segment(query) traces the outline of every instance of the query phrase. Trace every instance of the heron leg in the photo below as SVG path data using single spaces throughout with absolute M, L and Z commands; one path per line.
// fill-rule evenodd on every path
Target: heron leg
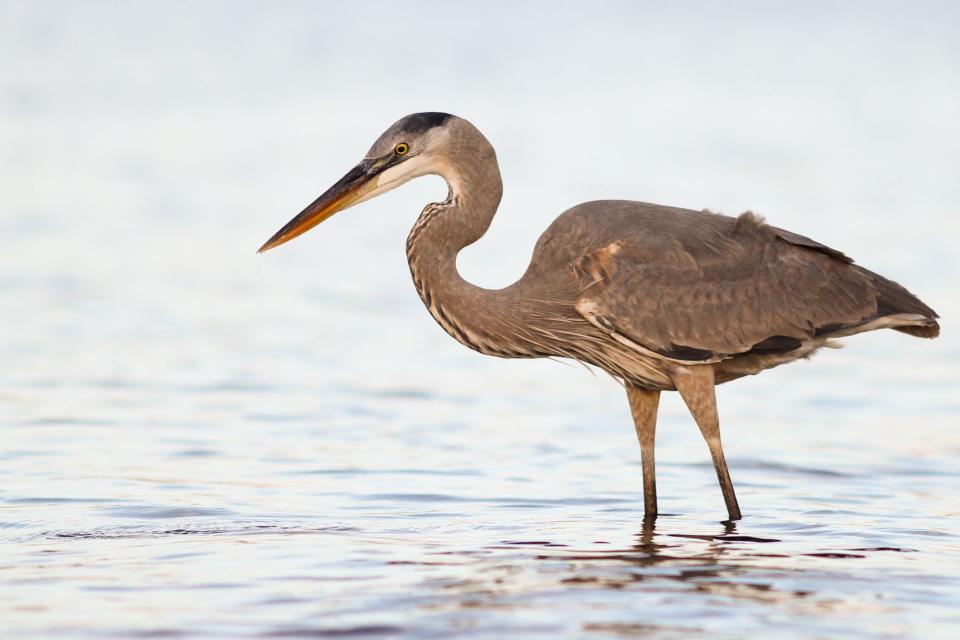
M 730 520 L 738 520 L 742 517 L 727 466 L 721 444 L 718 413 L 716 403 L 714 374 L 712 366 L 702 365 L 684 368 L 671 374 L 672 380 L 698 425 L 710 451 L 719 481 Z
M 657 505 L 654 448 L 656 423 L 660 391 L 649 391 L 628 383 L 626 385 L 629 404 L 641 450 L 644 497 L 644 511 L 645 519 L 653 519 L 657 517 Z

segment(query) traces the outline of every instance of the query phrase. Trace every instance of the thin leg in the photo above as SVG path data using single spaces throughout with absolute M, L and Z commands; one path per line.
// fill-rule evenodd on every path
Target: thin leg
M 671 374 L 674 384 L 681 395 L 698 425 L 709 447 L 723 495 L 730 520 L 741 520 L 741 514 L 727 466 L 721 444 L 718 415 L 715 394 L 714 372 L 711 366 L 702 365 L 685 368 Z
M 627 383 L 626 388 L 631 412 L 635 423 L 635 427 L 641 449 L 644 496 L 644 503 L 645 519 L 653 519 L 657 517 L 657 506 L 654 451 L 656 422 L 660 391 L 648 391 Z

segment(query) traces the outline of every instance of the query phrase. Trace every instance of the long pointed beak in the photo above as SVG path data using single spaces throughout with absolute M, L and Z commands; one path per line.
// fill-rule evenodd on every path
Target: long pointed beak
M 361 200 L 377 186 L 376 173 L 373 169 L 373 162 L 365 160 L 352 169 L 317 199 L 291 220 L 258 249 L 259 254 L 280 245 L 308 231 L 336 213 L 349 207 Z

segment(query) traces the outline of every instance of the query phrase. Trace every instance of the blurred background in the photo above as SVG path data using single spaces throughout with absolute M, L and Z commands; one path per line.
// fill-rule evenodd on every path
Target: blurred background
M 960 9 L 952 2 L 661 3 L 221 2 L 5 2 L 0 2 L 0 539 L 13 542 L 0 583 L 10 637 L 152 633 L 263 634 L 380 628 L 384 635 L 446 633 L 468 618 L 472 630 L 513 635 L 761 630 L 773 619 L 837 638 L 869 617 L 874 634 L 947 633 L 957 560 L 957 441 L 958 316 L 956 239 L 960 234 Z M 908 596 L 904 579 L 884 595 L 904 607 L 872 608 L 875 593 L 857 586 L 907 569 L 897 561 L 866 560 L 849 568 L 785 564 L 812 572 L 810 594 L 834 579 L 832 591 L 809 608 L 788 594 L 765 603 L 724 592 L 721 613 L 695 587 L 668 606 L 655 588 L 638 601 L 611 603 L 605 584 L 578 610 L 531 556 L 494 557 L 532 579 L 509 592 L 512 614 L 503 619 L 503 594 L 483 574 L 487 564 L 462 568 L 446 592 L 434 576 L 386 566 L 457 541 L 468 552 L 509 540 L 632 545 L 641 501 L 639 459 L 622 390 L 604 375 L 550 361 L 507 361 L 481 357 L 450 340 L 422 308 L 405 266 L 404 238 L 424 204 L 446 196 L 441 179 L 429 177 L 337 216 L 298 241 L 259 257 L 256 247 L 353 165 L 389 124 L 415 111 L 448 111 L 471 120 L 496 146 L 505 182 L 504 203 L 487 236 L 460 256 L 463 276 L 484 287 L 506 286 L 523 272 L 538 234 L 564 209 L 589 199 L 622 198 L 736 214 L 751 208 L 774 224 L 814 238 L 910 288 L 943 316 L 943 337 L 923 342 L 890 331 L 856 337 L 845 348 L 719 390 L 727 452 L 745 511 L 779 540 L 799 521 L 838 535 L 881 535 L 874 545 L 927 551 L 910 569 L 931 582 Z M 678 399 L 665 398 L 659 441 L 662 510 L 677 514 L 676 535 L 716 530 L 723 509 L 705 447 Z M 308 557 L 350 578 L 382 569 L 357 606 L 336 583 L 295 582 Z M 782 555 L 825 552 L 840 543 L 826 532 L 823 542 L 796 540 Z M 250 556 L 229 556 L 254 531 L 277 537 Z M 540 601 L 545 579 L 567 615 L 560 623 Z M 334 542 L 284 536 L 346 526 Z M 748 575 L 777 592 L 779 579 Z M 207 588 L 207 606 L 195 603 L 195 588 Z M 672 611 L 673 627 L 649 611 Z M 918 521 L 893 535 L 907 513 Z M 423 600 L 395 600 L 398 589 Z M 562 578 L 583 578 L 571 564 Z

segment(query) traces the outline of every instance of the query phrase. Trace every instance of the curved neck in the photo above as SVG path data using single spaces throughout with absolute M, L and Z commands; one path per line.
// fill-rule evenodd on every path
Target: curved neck
M 418 256 L 432 256 L 452 261 L 454 274 L 456 256 L 465 247 L 479 240 L 487 231 L 499 205 L 502 195 L 502 182 L 494 150 L 483 138 L 483 144 L 478 151 L 463 158 L 445 160 L 439 163 L 438 171 L 447 183 L 449 190 L 447 201 L 435 203 L 426 206 L 408 236 L 408 256 L 412 262 Z
M 471 284 L 460 276 L 456 264 L 457 256 L 463 248 L 475 242 L 485 234 L 498 208 L 502 195 L 502 184 L 494 149 L 478 131 L 467 141 L 453 145 L 451 156 L 438 163 L 438 172 L 450 186 L 447 201 L 427 205 L 409 234 L 407 242 L 407 254 L 412 276 L 420 297 L 438 323 L 453 337 L 466 346 L 481 352 L 500 356 L 527 357 L 537 355 L 535 346 L 523 338 L 524 324 L 518 316 L 519 311 L 510 299 L 511 287 L 501 290 L 489 290 Z

